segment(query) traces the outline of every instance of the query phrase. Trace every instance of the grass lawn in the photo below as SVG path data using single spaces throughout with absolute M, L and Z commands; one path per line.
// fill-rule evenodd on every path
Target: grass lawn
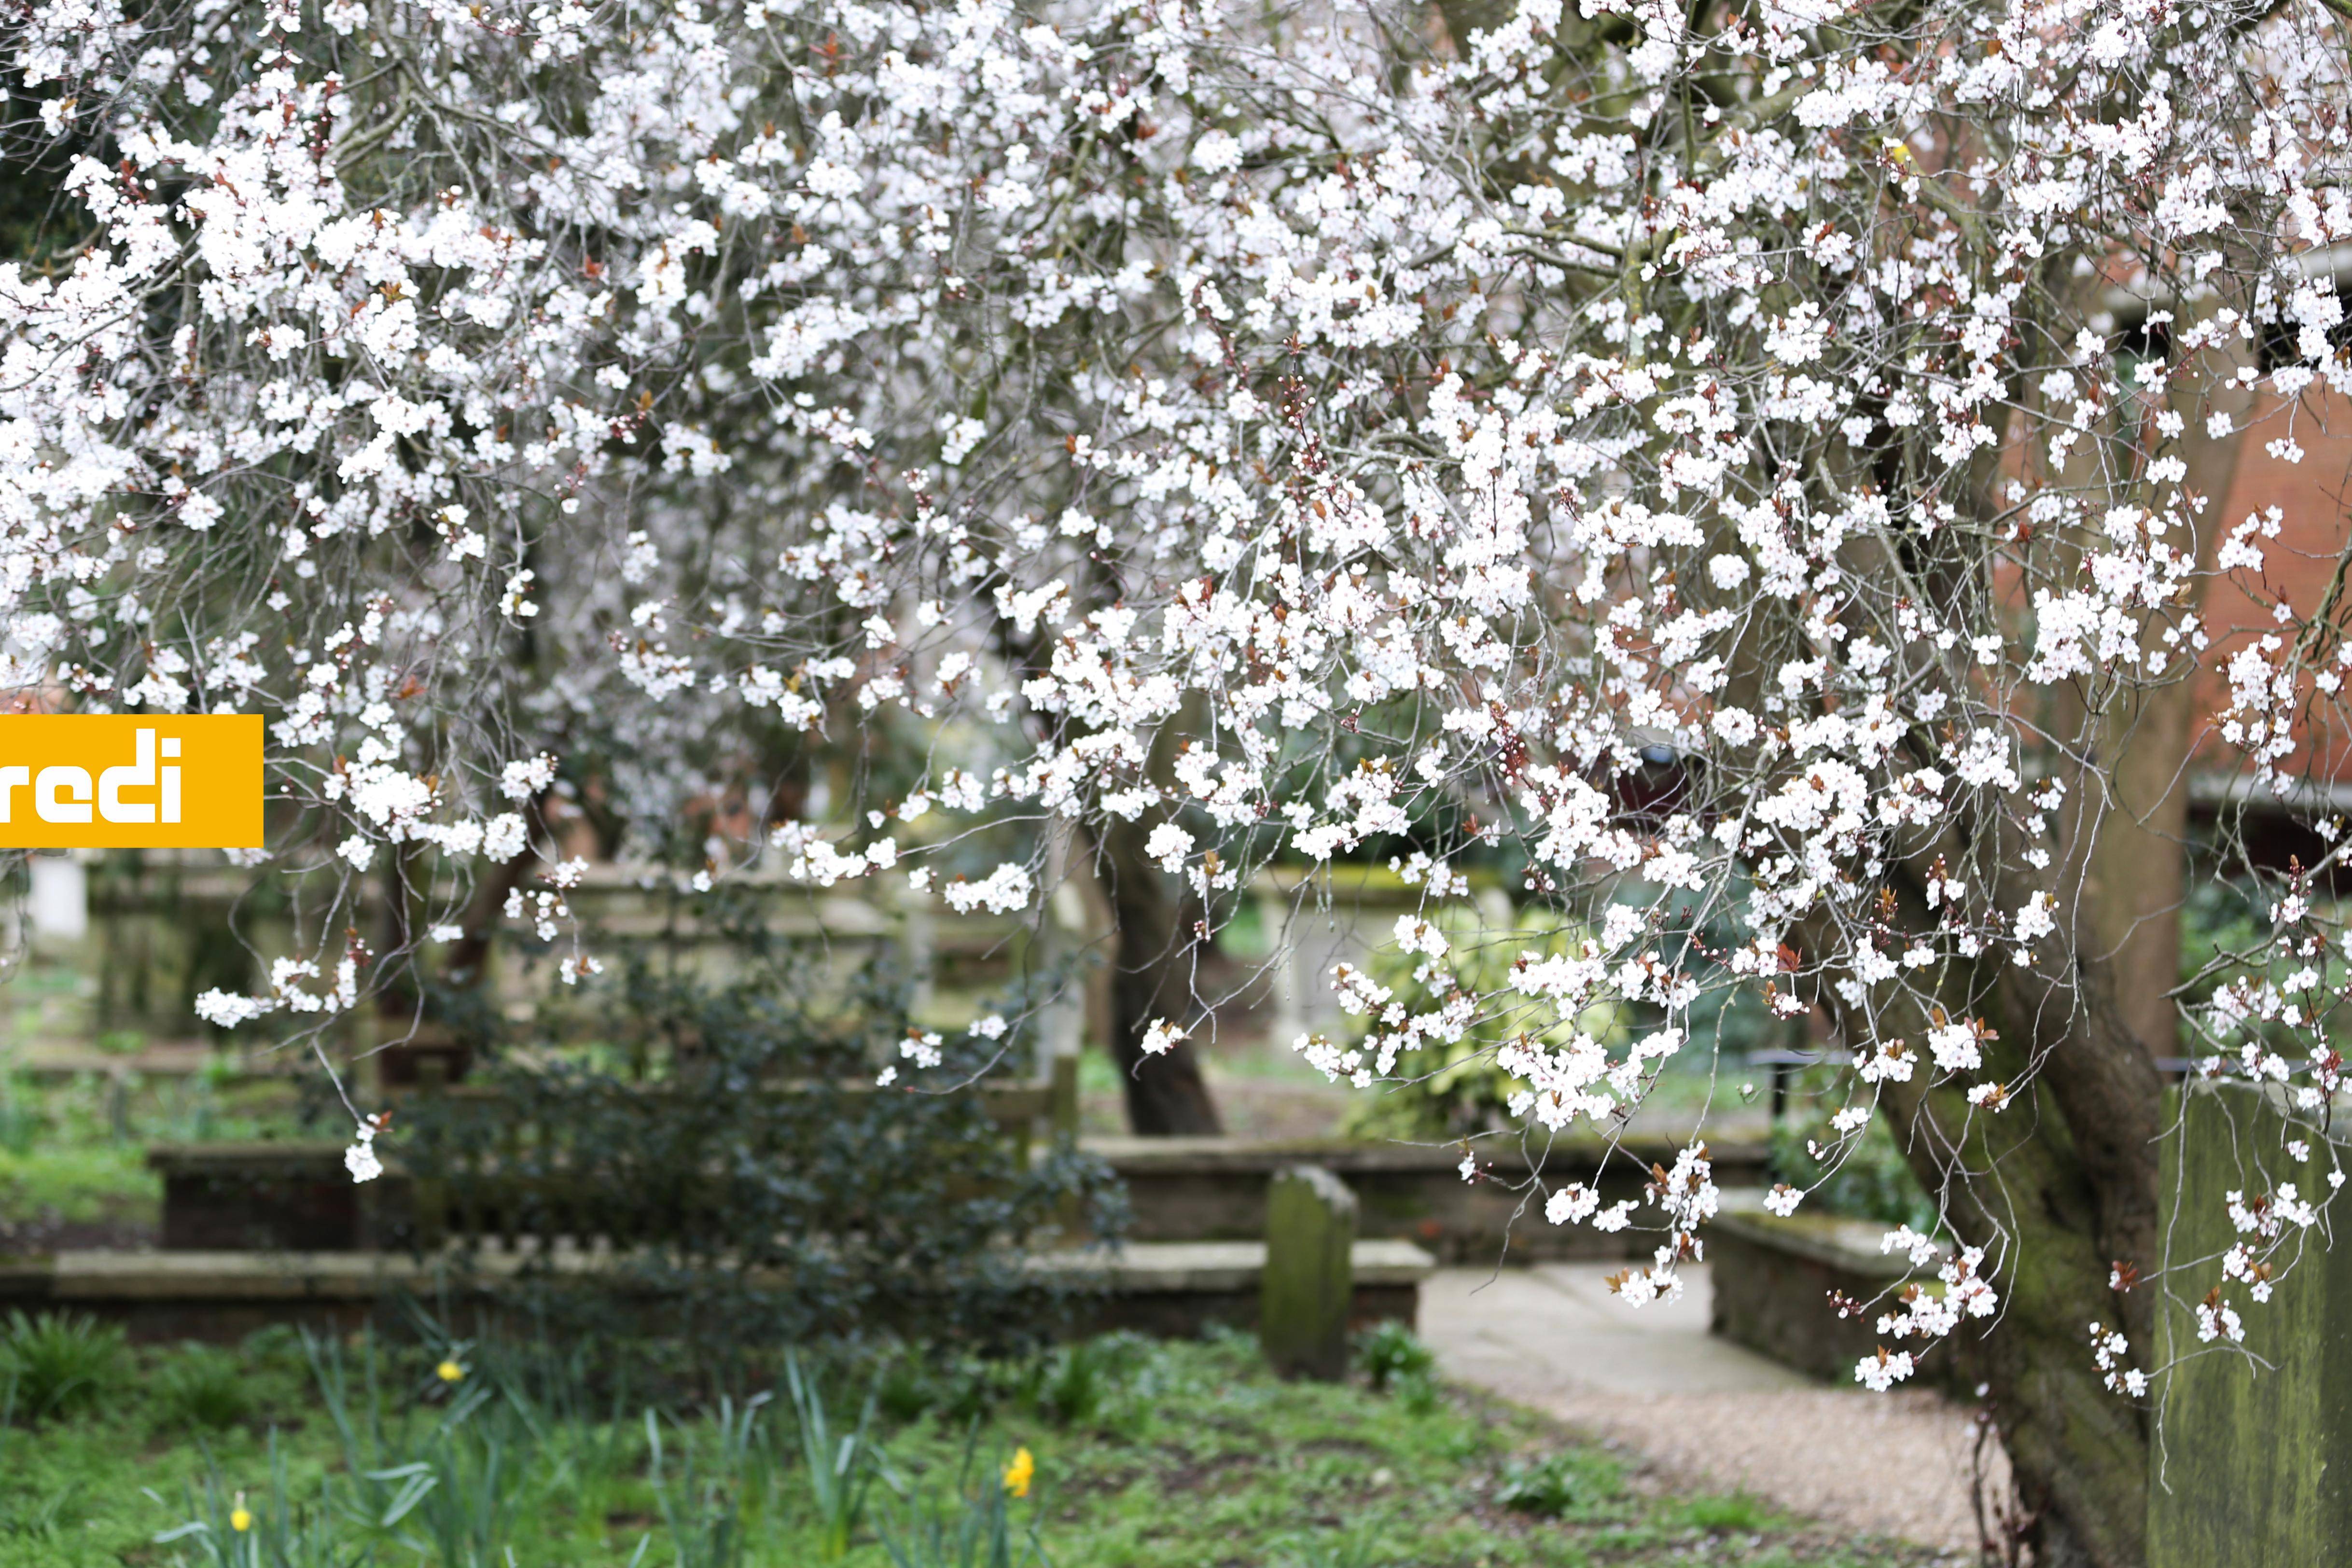
M 992 1563 L 987 1540 L 1002 1514 L 1012 1563 L 1047 1560 L 1062 1568 L 1717 1563 L 1853 1565 L 1917 1562 L 1920 1554 L 1859 1548 L 1738 1498 L 1674 1495 L 1529 1416 L 1405 1376 L 1397 1393 L 1274 1380 L 1246 1338 L 1175 1344 L 1115 1337 L 1025 1364 L 935 1370 L 908 1359 L 831 1372 L 824 1393 L 648 1414 L 641 1398 L 587 1382 L 549 1353 L 469 1345 L 311 1344 L 273 1331 L 235 1351 L 78 1349 L 58 1334 L 18 1354 L 19 1419 L 0 1432 L 0 1565 L 310 1568 L 311 1564 L 623 1565 L 735 1568 Z M 1027 1499 L 1006 1498 L 1000 1476 L 1023 1448 L 1035 1463 Z M 26 1424 L 24 1400 L 62 1399 L 72 1413 Z M 870 1445 L 858 1445 L 859 1407 L 872 1399 Z M 863 1512 L 845 1525 L 857 1486 L 867 1486 Z M 233 1529 L 240 1495 L 251 1523 Z

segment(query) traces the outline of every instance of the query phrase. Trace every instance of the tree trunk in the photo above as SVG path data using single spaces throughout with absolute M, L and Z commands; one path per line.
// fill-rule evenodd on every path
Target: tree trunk
M 2123 1025 L 2153 1057 L 2179 1056 L 2179 1010 L 2172 994 L 2179 982 L 2180 916 L 2188 888 L 2189 767 L 2196 738 L 2196 691 L 2192 678 L 2181 678 L 2168 685 L 2127 691 L 2104 717 L 2095 763 L 2105 767 L 2106 809 L 2098 816 L 2085 894 Z M 2221 538 L 2231 524 L 2223 510 L 2235 478 L 2256 393 L 2233 373 L 2254 363 L 2254 346 L 2232 334 L 2205 354 L 2213 370 L 2175 389 L 2172 403 L 2186 423 L 2179 445 L 2187 468 L 2180 488 L 2205 500 L 2190 545 L 2197 569 L 2180 612 L 2192 616 L 2204 607 Z M 2156 612 L 2146 616 L 2140 641 L 2143 650 L 2163 651 L 2162 634 L 2182 616 Z M 2207 423 L 2215 412 L 2230 415 L 2233 429 L 2218 436 Z M 2189 325 L 2217 303 L 2189 308 Z
M 2148 1437 L 2146 1412 L 2106 1388 L 2091 1355 L 2090 1323 L 2123 1329 L 2138 1347 L 2148 1345 L 2149 1301 L 2107 1289 L 2111 1263 L 2154 1260 L 2158 1195 L 2158 1149 L 2161 1086 L 2148 1056 L 2126 1030 L 2100 972 L 2021 970 L 2001 959 L 1995 967 L 1956 966 L 1944 988 L 1953 1017 L 1964 1016 L 1972 993 L 1999 1039 L 1986 1040 L 1984 1077 L 2015 1086 L 2011 1102 L 1996 1113 L 1969 1105 L 1961 1086 L 1886 1082 L 1882 1098 L 1907 1161 L 1963 1241 L 1984 1248 L 1986 1273 L 2000 1295 L 2000 1313 L 1987 1323 L 1969 1322 L 1936 1355 L 1959 1355 L 1969 1376 L 1986 1385 L 2038 1564 L 2137 1568 L 2143 1559 Z M 1875 1031 L 1921 1042 L 1933 1019 L 1880 1013 Z M 1898 897 L 1925 915 L 1923 890 L 1906 874 L 1889 879 Z M 1857 1038 L 1862 1020 L 1832 1003 L 1848 1039 Z
M 1115 932 L 1108 1048 L 1122 1074 L 1129 1127 L 1138 1135 L 1216 1134 L 1223 1128 L 1193 1045 L 1187 1041 L 1159 1056 L 1147 1056 L 1140 1044 L 1151 1023 L 1163 1018 L 1179 1026 L 1192 1022 L 1193 913 L 1143 849 L 1152 822 L 1115 821 L 1095 832 L 1096 863 L 1113 911 Z
M 2091 1324 L 2123 1332 L 2140 1354 L 2152 1348 L 2152 1293 L 2110 1289 L 2115 1264 L 2153 1268 L 2158 1259 L 2162 1081 L 2119 996 L 2122 946 L 2108 940 L 2096 868 L 2103 830 L 2122 814 L 2095 779 L 2077 776 L 2058 827 L 2064 857 L 2047 873 L 2026 872 L 2024 830 L 2000 818 L 1952 823 L 1887 868 L 1886 887 L 1907 930 L 1933 927 L 1925 890 L 1931 865 L 1981 833 L 2003 839 L 1990 859 L 2010 871 L 1993 891 L 2000 908 L 2017 909 L 2035 892 L 2053 894 L 2061 930 L 2023 967 L 2000 950 L 1972 962 L 1948 961 L 1930 999 L 1914 993 L 1866 1020 L 1833 1001 L 1848 1040 L 1904 1037 L 1923 1055 L 1927 1033 L 1945 1019 L 1987 1025 L 1980 1073 L 1928 1089 L 1928 1074 L 1881 1085 L 1883 1103 L 1908 1162 L 1960 1240 L 1985 1249 L 1985 1273 L 2001 1297 L 1999 1314 L 1988 1323 L 1967 1323 L 1942 1354 L 1958 1355 L 1988 1389 L 2037 1563 L 2046 1568 L 2137 1568 L 2144 1559 L 2149 1417 L 2141 1406 L 2106 1388 L 2091 1354 Z M 2011 1098 L 2000 1110 L 1971 1106 L 1965 1095 L 1970 1081 L 2003 1084 Z M 2160 866 L 2137 886 L 2166 886 Z M 2180 856 L 2179 838 L 2156 847 Z M 2184 765 L 2176 749 L 2165 776 Z
M 2003 1297 L 2001 1312 L 1974 1346 L 2040 1563 L 2135 1568 L 2143 1561 L 2148 1433 L 2145 1411 L 2105 1387 L 2090 1353 L 2090 1324 L 2125 1329 L 2136 1345 L 2147 1346 L 2148 1303 L 2107 1289 L 2111 1264 L 2134 1259 L 2152 1265 L 2158 1193 L 2155 1138 L 2160 1117 L 2160 1082 L 2112 1008 L 2098 1007 L 2089 1024 L 2113 1037 L 2105 1069 L 2061 1071 L 2050 1061 L 2019 1101 L 1993 1118 L 1979 1114 L 1964 1148 L 1977 1178 L 1952 1189 L 1950 1211 L 1959 1235 L 1986 1248 Z M 1916 1168 L 1937 1144 L 1949 1148 L 1951 1103 L 1923 1110 L 1944 1124 L 1923 1138 L 1916 1125 L 1906 1142 Z M 2032 1038 L 2032 1020 L 2006 1006 L 2000 1029 Z M 2095 1112 L 2078 1101 L 2109 1103 L 2116 1114 L 2101 1125 Z M 2055 1043 L 2054 1051 L 2092 1053 L 2079 1038 Z
M 2012 966 L 1997 988 L 2002 1033 L 2024 1047 L 2016 1068 L 2033 1073 L 2032 1104 L 2011 1106 L 1998 1121 L 2032 1113 L 2018 1139 L 2064 1163 L 2011 1195 L 2000 1218 L 2017 1237 L 2010 1310 L 1988 1347 L 1988 1370 L 2021 1500 L 2036 1515 L 2039 1562 L 2135 1568 L 2145 1557 L 2148 1414 L 2105 1388 L 2087 1354 L 2089 1322 L 2124 1331 L 2140 1357 L 2154 1352 L 2154 1292 L 2105 1290 L 2113 1265 L 2155 1269 L 2160 1255 L 2158 1150 L 2163 1124 L 2158 1058 L 2178 1054 L 2180 915 L 2188 886 L 2189 771 L 2196 738 L 2196 687 L 2189 677 L 2125 692 L 2096 721 L 2096 745 L 2060 814 L 2065 854 L 2056 883 L 2073 972 L 2054 979 Z M 2222 412 L 2242 430 L 2255 395 L 2232 374 L 2252 360 L 2252 345 L 2233 336 L 2169 387 L 2171 407 L 2183 417 L 2184 493 L 2205 498 L 2189 545 L 2198 568 L 2181 604 L 2144 617 L 2142 648 L 2161 649 L 2163 632 L 2202 608 L 2244 437 L 2208 433 L 2210 415 Z M 1979 1169 L 2009 1182 L 2019 1161 L 2012 1155 Z M 2062 1167 L 2082 1200 L 2067 1202 L 2052 1181 Z M 1976 1236 L 1991 1236 L 1993 1215 L 1979 1210 Z
M 1963 1241 L 1982 1247 L 2001 1309 L 1991 1323 L 1964 1325 L 1956 1352 L 1988 1389 L 2037 1563 L 2047 1568 L 2137 1568 L 2145 1557 L 2149 1412 L 2107 1388 L 2091 1355 L 2091 1323 L 2125 1333 L 2137 1359 L 2153 1353 L 2153 1291 L 2109 1289 L 2113 1266 L 2158 1264 L 2162 1083 L 2155 1058 L 2177 1052 L 2179 912 L 2187 886 L 2188 768 L 2196 736 L 2195 691 L 2185 679 L 2109 695 L 2103 710 L 2053 713 L 2046 731 L 2084 741 L 2052 753 L 2067 791 L 2054 820 L 2059 864 L 2032 873 L 2013 822 L 1953 822 L 1889 866 L 1887 881 L 1909 930 L 1933 928 L 1924 884 L 1936 857 L 1967 865 L 1970 840 L 1999 835 L 1990 862 L 2010 869 L 1995 902 L 2011 911 L 2038 891 L 2051 894 L 2062 929 L 2026 968 L 2001 957 L 1950 966 L 1938 988 L 1940 1010 L 1955 1019 L 1979 1016 L 2000 1038 L 1985 1041 L 1983 1078 L 2007 1085 L 2012 1100 L 1997 1113 L 1970 1106 L 1960 1085 L 1885 1084 L 1884 1100 L 1909 1163 Z M 2145 614 L 2140 643 L 2157 649 L 2167 627 L 2195 612 L 2212 562 L 2242 437 L 2208 434 L 2209 416 L 2222 411 L 2242 427 L 2252 395 L 2230 376 L 2252 350 L 2239 343 L 2170 385 L 2169 401 L 2187 424 L 2185 491 L 2206 497 L 2197 520 L 2190 597 Z M 1841 1017 L 1850 1038 L 1906 1036 L 1916 1047 L 1937 1019 L 1920 1016 Z
M 2189 795 L 2186 764 L 2192 718 L 2192 686 L 2187 681 L 2140 695 L 2112 717 L 2126 734 L 2107 783 L 2114 798 L 2095 848 L 2086 895 L 2106 965 L 2112 972 L 2120 1024 L 2155 1058 L 2179 1055 L 2179 1009 L 2171 993 L 2179 982 L 2180 915 L 2187 891 Z

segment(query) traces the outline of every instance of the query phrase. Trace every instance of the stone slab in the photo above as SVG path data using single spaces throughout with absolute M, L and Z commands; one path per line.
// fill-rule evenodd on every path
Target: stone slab
M 2166 1266 L 2181 1270 L 2160 1301 L 2157 1354 L 2142 1364 L 2164 1365 L 2149 1488 L 2148 1568 L 2234 1568 L 2240 1564 L 2339 1563 L 2352 1560 L 2352 1242 L 2315 1233 L 2274 1280 L 2270 1302 L 2254 1304 L 2244 1282 L 2223 1283 L 2217 1258 L 2240 1238 L 2228 1211 L 2227 1196 L 2236 1191 L 2251 1201 L 2293 1182 L 2305 1200 L 2326 1201 L 2328 1171 L 2352 1153 L 2299 1128 L 2310 1153 L 2300 1162 L 2284 1153 L 2283 1120 L 2257 1089 L 2191 1083 L 2182 1091 L 2180 1131 L 2165 1143 Z M 2242 1348 L 2199 1340 L 2195 1307 L 2214 1285 L 2242 1318 Z
M 136 1337 L 232 1338 L 272 1322 L 310 1322 L 355 1327 L 398 1293 L 435 1295 L 451 1278 L 439 1260 L 377 1252 L 215 1250 L 184 1252 L 65 1250 L 47 1257 L 0 1263 L 0 1309 L 81 1311 L 125 1322 Z M 1197 1333 L 1212 1322 L 1248 1331 L 1255 1326 L 1259 1285 L 1266 1254 L 1264 1242 L 1130 1245 L 1110 1260 L 1085 1254 L 1046 1253 L 1032 1258 L 1031 1267 L 1102 1286 L 1094 1313 L 1078 1326 L 1087 1331 L 1131 1327 L 1171 1335 Z M 1437 1265 L 1428 1253 L 1403 1241 L 1359 1241 L 1353 1265 L 1357 1284 L 1351 1323 L 1415 1320 L 1419 1287 Z M 613 1268 L 612 1255 L 604 1249 L 558 1246 L 551 1249 L 486 1250 L 472 1260 L 478 1274 L 511 1276 L 531 1262 L 585 1276 Z
M 1887 1225 L 1826 1216 L 1748 1214 L 1720 1215 L 1706 1228 L 1707 1255 L 1712 1267 L 1711 1326 L 1713 1333 L 1827 1383 L 1851 1383 L 1856 1363 L 1879 1349 L 1874 1309 L 1859 1316 L 1842 1316 L 1830 1301 L 1833 1294 L 1863 1303 L 1878 1303 L 1910 1273 L 1906 1257 L 1887 1255 L 1879 1245 Z M 1973 1385 L 1963 1333 L 1936 1349 L 1922 1364 L 1922 1380 L 1959 1390 Z

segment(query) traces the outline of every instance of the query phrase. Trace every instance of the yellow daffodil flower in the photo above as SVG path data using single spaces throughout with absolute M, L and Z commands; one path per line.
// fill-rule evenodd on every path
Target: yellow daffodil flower
M 454 1384 L 461 1380 L 466 1375 L 466 1369 L 455 1359 L 445 1359 L 436 1369 L 437 1377 L 446 1384 Z
M 245 1533 L 251 1530 L 254 1517 L 245 1505 L 245 1494 L 240 1491 L 236 1496 L 235 1504 L 229 1516 L 229 1522 L 233 1531 L 238 1533 Z
M 1015 1498 L 1024 1498 L 1028 1495 L 1035 1470 L 1035 1462 L 1032 1452 L 1024 1446 L 1017 1448 L 1013 1460 L 1003 1470 L 1003 1482 L 1004 1490 Z

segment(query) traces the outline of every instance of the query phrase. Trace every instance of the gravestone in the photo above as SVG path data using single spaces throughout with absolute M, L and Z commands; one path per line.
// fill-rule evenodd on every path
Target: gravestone
M 2160 1305 L 2155 1366 L 2186 1356 L 2158 1385 L 2160 1429 L 2152 1447 L 2149 1489 L 2148 1568 L 2229 1568 L 2345 1562 L 2352 1544 L 2352 1238 L 2343 1237 L 2342 1205 L 2334 1213 L 2338 1242 L 2331 1249 L 2323 1226 L 2305 1234 L 2299 1259 L 2290 1238 L 2269 1303 L 2256 1304 L 2243 1281 L 2224 1284 L 2222 1299 L 2240 1312 L 2246 1334 L 2242 1347 L 2200 1342 L 2196 1309 L 2211 1285 L 2222 1283 L 2217 1256 L 2238 1239 L 2225 1195 L 2238 1190 L 2250 1203 L 2290 1182 L 2306 1201 L 2325 1204 L 2330 1166 L 2352 1153 L 2305 1130 L 2310 1155 L 2298 1162 L 2284 1152 L 2283 1117 L 2262 1092 L 2248 1086 L 2192 1084 L 2184 1092 L 2181 1134 L 2166 1141 L 2164 1206 L 2167 1266 L 2186 1268 Z
M 1265 1234 L 1266 1260 L 1261 1280 L 1260 1335 L 1268 1362 L 1281 1376 L 1335 1380 L 1345 1377 L 1353 1287 L 1351 1256 L 1357 1224 L 1356 1196 L 1335 1176 L 1321 1167 L 1301 1166 L 1277 1172 L 1270 1183 Z
M 65 854 L 35 854 L 28 860 L 30 935 L 36 944 L 47 948 L 69 948 L 84 940 L 89 929 L 88 872 L 79 857 L 68 852 Z

